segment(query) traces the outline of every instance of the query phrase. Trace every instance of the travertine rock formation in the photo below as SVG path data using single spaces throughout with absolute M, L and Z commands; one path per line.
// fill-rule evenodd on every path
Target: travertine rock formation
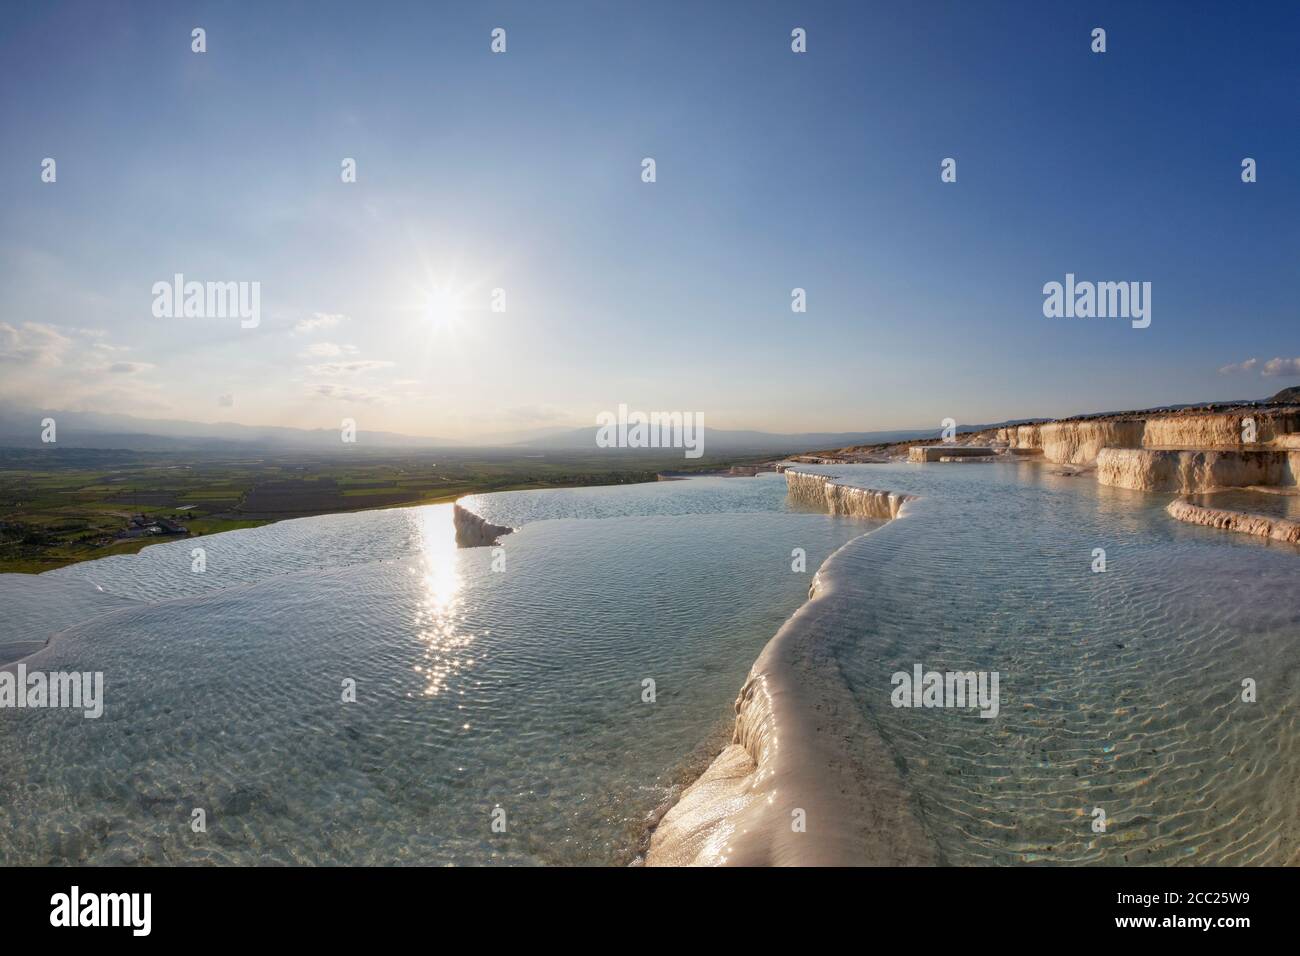
M 1176 499 L 1167 506 L 1166 512 L 1178 520 L 1242 533 L 1246 533 L 1295 544 L 1300 544 L 1300 522 L 1282 518 L 1223 509 L 1206 508 L 1181 499 Z
M 823 591 L 814 583 L 814 597 L 782 627 L 757 660 L 735 704 L 737 716 L 732 742 L 660 821 L 652 835 L 646 865 L 873 865 L 877 866 L 934 865 L 940 861 L 937 848 L 919 820 L 887 745 L 863 714 L 830 655 L 815 647 L 817 600 Z M 806 832 L 793 829 L 796 813 L 809 822 Z
M 454 504 L 453 519 L 456 536 L 456 542 L 459 547 L 470 547 L 497 545 L 499 537 L 512 532 L 511 528 L 492 524 L 458 504 Z
M 1100 484 L 1136 490 L 1174 492 L 1189 494 L 1226 488 L 1259 485 L 1294 485 L 1300 470 L 1300 453 L 1277 450 L 1160 450 L 1136 448 L 1104 448 L 1097 457 L 1097 479 Z
M 1225 407 L 1211 411 L 1189 410 L 1139 413 L 1064 420 L 996 429 L 995 437 L 1008 443 L 1012 449 L 1041 449 L 1046 460 L 1054 463 L 1089 464 L 1096 460 L 1103 448 L 1213 449 L 1249 447 L 1243 438 L 1249 431 L 1245 420 L 1253 421 L 1254 441 L 1249 445 L 1267 448 L 1290 441 L 1286 434 L 1300 431 L 1300 408 Z
M 797 471 L 787 468 L 784 472 L 790 499 L 807 506 L 823 509 L 828 513 L 878 519 L 889 519 L 896 518 L 907 501 L 913 500 L 914 496 L 886 491 L 853 487 L 838 484 L 832 476 Z
M 834 591 L 836 555 L 832 555 L 815 575 L 808 602 L 786 622 L 756 660 L 735 704 L 736 716 L 732 742 L 657 822 L 646 856 L 647 865 L 932 865 L 939 862 L 939 851 L 922 824 L 886 743 L 862 713 L 832 654 L 819 645 L 821 602 Z M 825 505 L 832 513 L 894 518 L 913 496 L 839 486 L 829 477 L 786 470 L 789 494 L 797 500 Z M 809 823 L 806 829 L 791 826 L 799 814 Z
M 1095 460 L 1101 449 L 1108 446 L 1139 447 L 1142 441 L 1143 421 L 1072 421 L 1016 426 L 998 430 L 998 437 L 1008 443 L 1011 449 L 1037 449 L 1042 451 L 1045 460 L 1055 463 L 1087 464 Z
M 993 457 L 996 453 L 994 448 L 988 446 L 941 444 L 935 445 L 919 445 L 909 448 L 908 460 L 914 462 L 925 462 L 942 461 L 965 457 Z
M 1013 453 L 1040 449 L 1047 462 L 1089 466 L 1096 463 L 1098 483 L 1131 489 L 1191 493 L 1254 485 L 1294 485 L 1300 472 L 1300 408 L 1293 406 L 1208 406 L 1200 408 L 1100 416 L 999 428 L 993 433 L 996 439 L 1007 441 Z

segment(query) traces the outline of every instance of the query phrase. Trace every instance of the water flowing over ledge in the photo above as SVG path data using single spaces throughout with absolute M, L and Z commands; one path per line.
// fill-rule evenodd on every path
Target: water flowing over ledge
M 1177 498 L 1167 506 L 1166 511 L 1172 517 L 1180 521 L 1260 536 L 1289 543 L 1300 544 L 1300 522 L 1245 512 L 1204 507 Z
M 784 472 L 790 499 L 804 505 L 820 508 L 833 515 L 845 515 L 884 520 L 891 520 L 898 517 L 904 505 L 916 496 L 838 484 L 833 476 L 788 470 Z
M 646 865 L 925 865 L 939 862 L 939 850 L 922 824 L 885 741 L 863 715 L 832 654 L 818 639 L 821 619 L 835 587 L 835 565 L 842 548 L 830 556 L 814 576 L 808 601 L 781 627 L 756 660 L 735 704 L 736 718 L 732 741 L 661 819 L 652 833 Z M 913 496 L 837 484 L 832 476 L 786 471 L 788 493 L 797 502 L 820 505 L 831 513 L 890 520 L 906 515 L 904 506 Z

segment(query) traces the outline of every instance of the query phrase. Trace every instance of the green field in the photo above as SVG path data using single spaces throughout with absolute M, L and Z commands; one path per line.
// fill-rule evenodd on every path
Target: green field
M 653 481 L 658 470 L 707 471 L 753 458 L 683 460 L 680 454 L 614 453 L 528 455 L 466 451 L 441 454 L 295 455 L 236 456 L 64 448 L 56 449 L 0 449 L 0 572 L 38 573 L 80 561 L 131 552 L 175 537 L 118 538 L 134 514 L 174 519 L 195 536 L 255 526 L 282 519 L 338 512 L 446 502 L 470 493 Z

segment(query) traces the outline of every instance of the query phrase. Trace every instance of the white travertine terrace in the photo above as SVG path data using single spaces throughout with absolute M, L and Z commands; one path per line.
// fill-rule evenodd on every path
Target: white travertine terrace
M 1014 426 L 996 429 L 995 438 L 1007 442 L 1011 451 L 1040 450 L 1047 462 L 1087 466 L 1096 465 L 1098 483 L 1137 490 L 1193 493 L 1256 485 L 1294 485 L 1300 472 L 1300 408 L 1286 406 L 1274 408 L 1239 407 L 1216 411 L 1155 412 Z
M 1300 545 L 1300 522 L 1283 518 L 1223 509 L 1206 508 L 1181 499 L 1176 499 L 1165 508 L 1168 514 L 1180 521 L 1260 536 Z
M 942 445 L 934 445 L 914 446 L 909 449 L 909 461 L 918 462 L 950 461 L 960 458 L 992 458 L 996 453 L 995 448 L 990 446 L 962 445 Z
M 1300 408 L 1289 406 L 1262 408 L 1252 406 L 1200 411 L 1153 412 L 998 428 L 996 437 L 1009 443 L 1010 449 L 1041 449 L 1046 461 L 1095 467 L 1097 481 L 1104 485 L 1142 491 L 1194 494 L 1236 488 L 1263 490 L 1294 488 L 1300 481 Z M 1168 513 L 1179 520 L 1295 542 L 1289 521 L 1236 511 L 1204 508 L 1181 500 L 1169 505 Z
M 1285 407 L 1277 410 L 1241 408 L 1220 412 L 1189 413 L 1183 412 L 1154 412 L 1140 416 L 1071 420 L 1005 427 L 996 430 L 996 437 L 1014 449 L 1041 449 L 1046 460 L 1055 463 L 1087 465 L 1096 460 L 1103 448 L 1138 448 L 1198 450 L 1249 447 L 1286 447 L 1291 433 L 1300 432 L 1300 409 Z M 1246 419 L 1252 419 L 1255 426 L 1255 441 L 1248 447 L 1243 441 Z
M 784 470 L 789 498 L 800 504 L 822 509 L 830 514 L 887 520 L 898 517 L 903 505 L 915 496 L 885 491 L 855 487 L 838 484 L 831 476 L 797 471 L 788 468 Z
M 1060 464 L 1089 464 L 1106 447 L 1169 449 L 1211 449 L 1242 446 L 1246 418 L 1255 421 L 1255 444 L 1268 447 L 1291 433 L 1300 432 L 1300 408 L 1286 406 L 1273 411 L 1266 408 L 1233 408 L 1229 411 L 1207 412 L 1152 412 L 1148 414 L 1100 419 L 1080 419 L 998 428 L 996 437 L 1015 449 L 1043 449 L 1044 458 Z
M 1097 482 L 1106 485 L 1137 490 L 1191 494 L 1226 488 L 1248 487 L 1254 485 L 1294 485 L 1300 470 L 1300 452 L 1258 449 L 1174 450 L 1158 449 L 1104 448 L 1096 459 Z
M 818 603 L 832 592 L 835 554 L 817 571 L 809 599 L 764 648 L 739 695 L 732 742 L 656 824 L 646 856 L 647 865 L 755 865 L 932 864 L 940 861 L 937 847 L 916 814 L 884 742 L 856 705 L 831 655 L 816 641 Z M 1040 453 L 1045 461 L 1061 465 L 1094 466 L 1099 483 L 1138 490 L 1196 492 L 1233 487 L 1295 486 L 1300 470 L 1300 408 L 1274 410 L 1234 409 L 1225 412 L 1163 413 L 1007 427 L 972 438 L 996 447 L 972 449 L 967 455 L 1005 452 L 1007 458 Z M 832 513 L 888 520 L 904 516 L 912 496 L 839 484 L 832 476 L 799 471 L 789 462 L 780 464 L 791 500 Z M 1300 521 L 1202 507 L 1177 499 L 1166 510 L 1179 520 L 1300 544 Z M 923 446 L 908 453 L 911 460 L 963 460 L 948 447 Z M 800 809 L 816 824 L 801 833 L 791 828 L 792 813 Z M 1254 419 L 1254 441 L 1245 442 L 1246 418 Z
M 1084 464 L 1091 463 L 1104 446 L 1136 447 L 1141 444 L 1143 422 L 1117 421 L 1078 421 L 1016 426 L 998 430 L 998 435 L 1014 449 L 1041 449 L 1046 460 L 1055 463 Z
M 820 602 L 833 592 L 833 554 L 814 577 L 809 600 L 778 631 L 754 664 L 735 704 L 736 718 L 732 741 L 661 819 L 653 833 L 646 856 L 646 865 L 925 865 L 939 862 L 938 849 L 921 823 L 884 740 L 863 715 L 829 650 L 819 646 L 815 624 Z M 789 494 L 794 500 L 827 508 L 832 513 L 886 519 L 899 517 L 911 496 L 839 485 L 831 477 L 785 470 Z M 806 831 L 792 826 L 799 811 L 807 821 Z

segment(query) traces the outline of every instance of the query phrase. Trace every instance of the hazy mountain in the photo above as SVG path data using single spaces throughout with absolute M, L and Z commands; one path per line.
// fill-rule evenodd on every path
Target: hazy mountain
M 472 444 L 478 446 L 507 447 L 542 439 L 555 435 L 574 431 L 573 425 L 561 425 L 562 426 L 527 427 L 504 431 L 483 433 Z
M 15 447 L 40 447 L 42 418 L 56 419 L 58 445 L 69 448 L 108 448 L 147 451 L 183 450 L 242 451 L 306 451 L 323 452 L 340 450 L 339 430 L 244 425 L 230 422 L 204 423 L 170 419 L 146 419 L 127 415 L 0 407 L 0 445 Z M 781 453 L 938 436 L 939 428 L 878 431 L 780 434 L 751 430 L 704 428 L 704 454 Z M 544 451 L 595 451 L 597 427 L 576 429 L 549 427 L 540 429 L 488 434 L 473 442 L 359 430 L 357 444 L 363 449 L 406 450 L 462 448 L 508 448 Z M 961 431 L 987 426 L 959 426 Z
M 803 452 L 815 449 L 829 449 L 857 445 L 903 441 L 939 437 L 941 428 L 856 432 L 773 433 L 751 430 L 725 430 L 705 426 L 703 437 L 704 454 L 765 453 Z M 588 450 L 595 448 L 598 429 L 594 427 L 570 430 L 534 438 L 517 444 L 522 447 L 559 451 Z M 964 431 L 995 426 L 973 425 L 960 425 L 957 430 Z
M 19 447 L 41 446 L 42 419 L 49 417 L 55 419 L 57 443 L 63 447 L 86 448 L 114 448 L 155 451 L 175 449 L 325 451 L 338 450 L 341 443 L 339 429 L 304 429 L 270 426 L 251 426 L 228 422 L 204 423 L 169 419 L 148 419 L 118 414 L 11 408 L 0 408 L 0 444 Z M 411 449 L 461 446 L 465 444 L 432 437 L 416 437 L 393 433 L 358 429 L 358 444 L 366 448 Z
M 41 447 L 41 419 L 48 417 L 56 419 L 58 445 L 68 448 L 120 449 L 137 451 L 304 452 L 446 449 L 491 449 L 546 452 L 595 452 L 597 428 L 552 427 L 485 434 L 473 442 L 359 429 L 357 445 L 342 449 L 339 430 L 245 425 L 231 422 L 205 423 L 171 419 L 149 419 L 117 414 L 17 408 L 0 406 L 0 445 L 12 447 Z M 837 449 L 849 446 L 938 438 L 940 427 L 870 431 L 783 433 L 705 427 L 703 438 L 704 455 L 779 454 Z M 1040 418 L 956 426 L 960 433 L 1044 420 Z M 1300 401 L 1300 386 L 1284 389 L 1268 401 Z M 625 454 L 662 453 L 662 449 L 623 449 Z

